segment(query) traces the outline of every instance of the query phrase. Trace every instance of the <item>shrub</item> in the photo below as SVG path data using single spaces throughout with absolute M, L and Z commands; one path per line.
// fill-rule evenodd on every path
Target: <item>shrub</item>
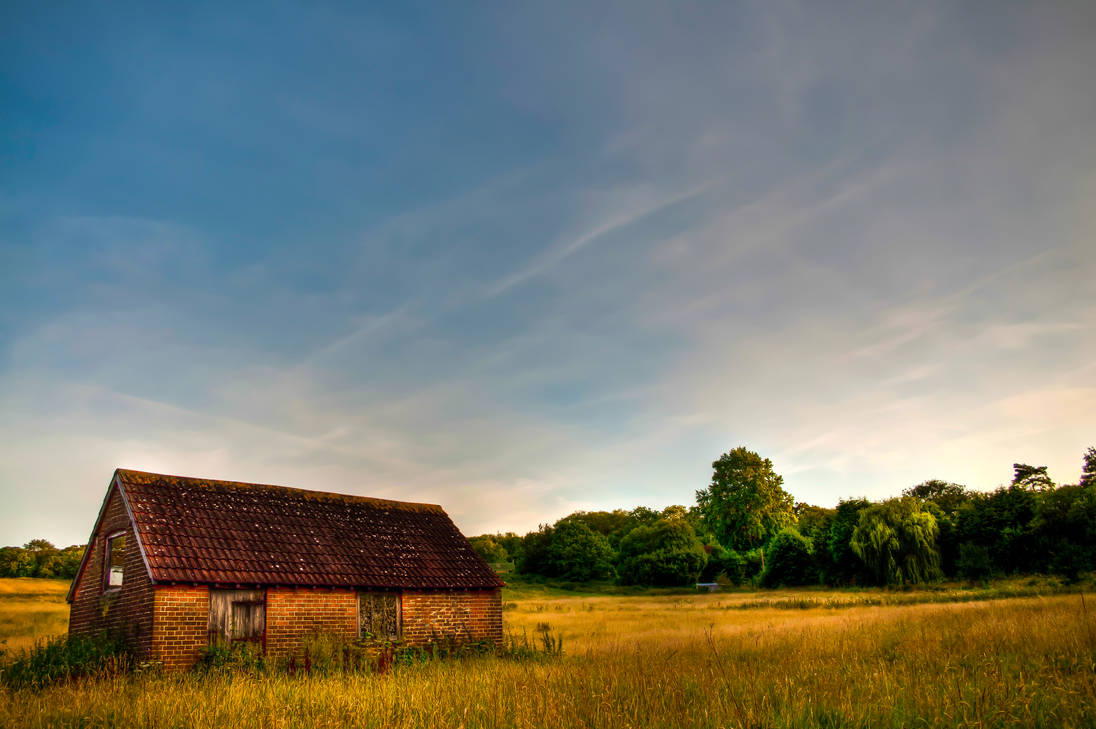
M 723 555 L 721 559 L 722 572 L 731 583 L 737 586 L 746 582 L 747 559 L 740 553 L 733 550 L 728 550 Z
M 618 568 L 621 581 L 625 584 L 634 584 L 660 586 L 674 586 L 694 584 L 708 560 L 707 554 L 689 523 L 683 519 L 664 519 L 657 520 L 653 525 L 637 527 L 621 540 Z
M 745 581 L 753 582 L 759 579 L 765 568 L 765 554 L 761 548 L 756 548 L 746 552 L 743 556 L 745 564 L 745 569 L 744 573 Z
M 236 672 L 241 671 L 254 672 L 262 670 L 265 666 L 264 656 L 258 646 L 252 643 L 238 642 L 217 642 L 203 648 L 194 670 L 204 673 L 229 672 Z
M 792 527 L 787 527 L 779 532 L 770 543 L 766 569 L 761 580 L 765 586 L 772 587 L 782 585 L 803 585 L 812 583 L 817 581 L 816 569 L 811 549 L 811 542 Z
M 10 688 L 32 687 L 36 688 L 60 681 L 68 680 L 84 676 L 127 672 L 134 667 L 134 657 L 122 637 L 109 637 L 104 635 L 96 637 L 72 636 L 61 636 L 39 642 L 32 648 L 17 655 L 0 669 L 0 683 Z
M 698 577 L 698 582 L 714 582 L 718 576 L 724 571 L 723 559 L 727 551 L 717 544 L 703 546 L 707 556 L 707 560 Z
M 613 554 L 612 549 L 606 537 L 593 531 L 585 524 L 575 521 L 562 521 L 555 528 L 545 554 L 546 574 L 568 580 L 581 582 L 612 577 L 613 571 Z
M 974 581 L 985 580 L 992 574 L 993 569 L 992 560 L 988 548 L 982 545 L 970 543 L 964 543 L 959 546 L 959 555 L 956 565 L 958 573 L 966 579 Z

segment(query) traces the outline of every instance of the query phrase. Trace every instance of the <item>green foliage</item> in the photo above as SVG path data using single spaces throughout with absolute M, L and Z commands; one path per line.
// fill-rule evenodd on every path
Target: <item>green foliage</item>
M 724 572 L 724 566 L 723 561 L 726 551 L 719 544 L 707 544 L 702 546 L 706 554 L 706 562 L 697 578 L 697 582 L 704 582 L 706 583 L 715 582 L 720 574 Z
M 878 584 L 895 584 L 918 583 L 941 578 L 940 559 L 937 545 L 938 527 L 935 518 L 918 499 L 903 497 L 871 505 L 861 511 L 859 522 L 850 539 L 850 547 L 863 561 Z
M 742 555 L 745 564 L 744 571 L 744 582 L 751 582 L 759 580 L 765 568 L 765 556 L 764 551 L 761 547 L 750 550 Z
M 263 670 L 266 666 L 264 656 L 259 646 L 248 642 L 228 642 L 218 641 L 203 648 L 198 661 L 195 665 L 195 670 L 200 673 L 258 672 Z
M 1031 532 L 1039 554 L 1044 555 L 1045 561 L 1040 568 L 1063 576 L 1070 581 L 1076 581 L 1080 573 L 1096 569 L 1096 485 L 1090 486 L 1065 486 L 1043 494 L 1037 503 L 1035 516 L 1031 524 Z
M 812 540 L 816 534 L 827 530 L 835 514 L 835 510 L 799 502 L 794 505 L 794 511 L 796 518 L 796 530 L 805 537 Z
M 1054 489 L 1054 484 L 1047 474 L 1047 466 L 1036 467 L 1021 463 L 1013 463 L 1014 475 L 1012 482 L 1012 486 L 1021 488 L 1029 491 L 1042 492 Z
M 510 555 L 503 545 L 498 542 L 493 535 L 482 535 L 469 538 L 469 542 L 478 553 L 489 563 L 496 564 L 510 561 Z
M 720 564 L 722 568 L 722 573 L 732 584 L 737 586 L 744 584 L 747 580 L 747 559 L 740 553 L 733 550 L 726 550 L 722 555 L 720 559 Z
M 708 488 L 696 492 L 698 506 L 702 512 L 707 523 L 722 545 L 735 550 L 747 550 L 763 545 L 779 530 L 794 523 L 793 498 L 782 488 L 783 478 L 774 472 L 772 462 L 743 447 L 739 447 L 721 456 L 714 464 L 712 479 Z
M 22 547 L 11 546 L 0 548 L 0 577 L 73 578 L 77 571 L 84 552 L 84 545 L 74 545 L 60 550 L 45 539 L 33 539 Z
M 33 648 L 15 656 L 0 667 L 0 684 L 12 689 L 27 687 L 38 688 L 57 682 L 92 675 L 107 675 L 130 671 L 134 665 L 134 659 L 125 641 L 119 637 L 100 636 L 96 637 L 60 636 L 36 644 Z
M 965 543 L 959 546 L 959 553 L 956 567 L 959 575 L 966 579 L 975 581 L 988 579 L 992 575 L 993 565 L 988 548 L 984 546 L 970 543 Z
M 954 515 L 966 503 L 971 499 L 971 495 L 965 486 L 937 479 L 930 479 L 903 491 L 903 496 L 911 496 L 926 502 L 934 503 L 946 514 Z
M 549 569 L 548 552 L 551 545 L 554 532 L 552 527 L 545 524 L 539 527 L 537 531 L 527 533 L 523 538 L 518 552 L 515 566 L 519 573 L 530 575 L 550 575 Z
M 1089 447 L 1084 454 L 1082 460 L 1082 472 L 1079 485 L 1083 487 L 1096 487 L 1096 447 Z
M 865 499 L 851 499 L 840 501 L 828 526 L 828 532 L 825 539 L 826 555 L 816 554 L 816 558 L 822 565 L 820 570 L 823 580 L 830 584 L 849 584 L 857 581 L 864 576 L 864 563 L 851 548 L 850 541 L 853 533 L 859 523 L 860 512 L 871 504 Z
M 994 571 L 1004 573 L 1030 572 L 1038 569 L 1041 561 L 1031 526 L 1038 503 L 1038 497 L 1036 493 L 1019 486 L 1000 487 L 989 495 L 976 495 L 959 509 L 955 519 L 955 538 L 958 544 L 973 543 L 987 548 L 994 562 Z
M 560 521 L 554 530 L 545 554 L 545 575 L 557 577 L 567 580 L 584 581 L 610 578 L 613 573 L 613 551 L 606 537 L 593 531 L 583 523 L 576 521 Z
M 618 569 L 620 580 L 625 584 L 639 584 L 655 586 L 674 586 L 694 584 L 708 560 L 707 553 L 687 520 L 683 518 L 661 518 L 652 525 L 634 528 L 621 542 Z
M 818 576 L 814 561 L 811 542 L 792 527 L 787 527 L 779 532 L 770 543 L 767 549 L 767 562 L 765 571 L 762 577 L 762 583 L 767 587 L 804 585 L 817 582 Z

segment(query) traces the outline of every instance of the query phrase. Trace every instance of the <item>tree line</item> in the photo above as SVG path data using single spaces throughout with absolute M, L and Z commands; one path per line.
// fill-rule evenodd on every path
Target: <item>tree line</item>
M 74 545 L 60 549 L 44 539 L 34 539 L 20 547 L 16 546 L 0 547 L 0 577 L 13 577 L 74 578 L 79 567 L 85 549 L 85 545 Z
M 515 533 L 480 535 L 469 540 L 489 563 L 513 562 L 515 572 L 570 581 L 613 580 L 625 584 L 660 586 L 688 585 L 721 577 L 735 584 L 780 585 L 906 585 L 946 579 L 982 580 L 995 575 L 1042 573 L 1060 575 L 1070 580 L 1096 569 L 1096 448 L 1090 448 L 1082 455 L 1082 473 L 1078 484 L 1056 485 L 1045 468 L 1016 462 L 1012 482 L 988 493 L 934 478 L 906 489 L 900 496 L 875 502 L 860 498 L 843 499 L 834 509 L 794 501 L 770 461 L 742 446 L 725 453 L 714 464 L 710 485 L 696 492 L 696 505 L 574 513 L 520 537 Z

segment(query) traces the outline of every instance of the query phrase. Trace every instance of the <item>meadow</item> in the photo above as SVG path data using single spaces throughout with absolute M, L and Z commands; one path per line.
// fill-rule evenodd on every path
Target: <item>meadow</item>
M 564 656 L 527 659 L 484 656 L 400 666 L 386 674 L 321 675 L 247 674 L 158 676 L 154 673 L 79 681 L 38 690 L 0 690 L 0 726 L 7 727 L 496 727 L 1007 727 L 1011 726 L 1096 727 L 1096 607 L 1092 597 L 1036 581 L 1014 581 L 973 589 L 956 586 L 923 590 L 805 590 L 632 594 L 577 593 L 538 585 L 519 585 L 507 591 L 505 617 L 509 632 L 537 636 L 547 627 L 563 639 Z M 56 590 L 35 587 L 37 597 L 15 597 L 22 588 L 0 584 L 0 627 L 20 625 L 37 634 L 57 628 Z M 31 641 L 8 632 L 9 646 Z

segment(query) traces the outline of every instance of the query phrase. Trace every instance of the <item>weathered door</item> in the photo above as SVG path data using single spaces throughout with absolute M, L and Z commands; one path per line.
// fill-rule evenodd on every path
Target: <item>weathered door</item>
M 265 627 L 265 590 L 229 590 L 215 589 L 210 591 L 209 618 L 209 643 L 224 641 L 245 641 L 262 643 Z

